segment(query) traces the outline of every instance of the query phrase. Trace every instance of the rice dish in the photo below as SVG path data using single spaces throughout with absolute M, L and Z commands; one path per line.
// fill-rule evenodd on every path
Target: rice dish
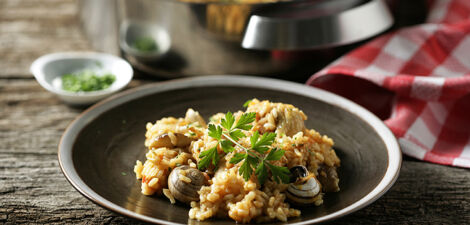
M 306 128 L 304 122 L 308 118 L 301 110 L 289 104 L 268 102 L 253 99 L 246 106 L 246 110 L 232 113 L 219 113 L 212 115 L 207 123 L 197 111 L 189 108 L 183 118 L 167 117 L 146 125 L 145 145 L 148 149 L 145 162 L 137 160 L 134 170 L 137 179 L 141 179 L 141 190 L 144 195 L 160 195 L 173 204 L 178 201 L 185 202 L 190 206 L 189 218 L 201 221 L 211 218 L 230 218 L 240 223 L 256 222 L 285 221 L 292 217 L 301 216 L 300 208 L 305 205 L 321 205 L 326 192 L 339 192 L 337 169 L 341 163 L 333 148 L 333 140 L 312 129 Z M 246 115 L 253 115 L 253 122 L 240 127 L 235 135 L 230 137 L 232 130 L 225 130 L 218 140 L 212 132 L 224 126 L 233 114 L 234 121 L 232 127 L 236 127 Z M 268 138 L 272 133 L 272 142 L 261 146 L 259 151 L 253 146 L 264 137 Z M 288 182 L 275 174 L 280 171 L 288 172 L 280 175 L 289 177 Z M 259 158 L 250 164 L 249 158 L 250 153 Z M 236 158 L 245 154 L 245 160 L 234 163 Z M 208 160 L 210 148 L 214 150 L 212 161 Z M 208 163 L 206 168 L 201 169 L 201 163 Z M 278 171 L 276 168 L 286 168 Z M 247 150 L 256 150 L 251 153 Z

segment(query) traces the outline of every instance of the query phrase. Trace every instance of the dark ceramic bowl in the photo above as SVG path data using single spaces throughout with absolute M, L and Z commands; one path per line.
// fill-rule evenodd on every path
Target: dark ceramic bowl
M 308 224 L 331 220 L 353 212 L 373 202 L 381 196 L 391 187 L 398 176 L 401 163 L 401 153 L 395 138 L 386 126 L 375 116 L 361 107 L 339 96 L 304 85 L 278 80 L 240 76 L 212 76 L 158 83 L 127 91 L 106 100 L 90 108 L 77 118 L 66 130 L 59 145 L 59 161 L 63 172 L 71 184 L 82 194 L 94 202 L 112 211 L 144 221 L 165 224 L 234 224 L 234 221 L 227 219 L 216 219 L 200 222 L 188 219 L 188 207 L 181 204 L 171 205 L 165 197 L 145 196 L 140 193 L 140 181 L 135 179 L 133 168 L 137 159 L 143 161 L 145 157 L 144 137 L 146 124 L 167 116 L 182 117 L 187 108 L 191 107 L 207 118 L 213 113 L 239 110 L 247 99 L 255 98 L 293 104 L 303 110 L 308 117 L 305 125 L 329 136 L 335 141 L 335 149 L 342 162 L 339 171 L 341 192 L 335 193 L 326 193 L 323 206 L 301 208 L 302 213 L 301 217 L 288 220 L 292 224 Z

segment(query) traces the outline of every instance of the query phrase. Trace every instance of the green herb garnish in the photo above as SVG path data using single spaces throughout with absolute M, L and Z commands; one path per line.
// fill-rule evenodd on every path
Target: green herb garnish
M 244 108 L 247 108 L 252 101 L 251 99 L 249 100 L 247 100 L 243 105 Z
M 139 37 L 133 42 L 132 47 L 142 52 L 148 52 L 155 51 L 157 50 L 157 46 L 155 40 L 151 37 Z
M 237 141 L 246 136 L 243 132 L 251 129 L 254 121 L 256 117 L 256 113 L 243 113 L 235 124 L 235 117 L 229 111 L 221 121 L 220 125 L 209 124 L 208 131 L 208 135 L 218 141 L 216 146 L 201 152 L 199 156 L 201 160 L 199 162 L 198 167 L 201 171 L 206 168 L 211 164 L 217 167 L 220 157 L 216 147 L 220 146 L 225 153 L 233 152 L 235 145 L 244 151 L 237 153 L 230 159 L 230 163 L 235 164 L 243 162 L 239 169 L 239 174 L 243 177 L 245 181 L 248 181 L 254 172 L 262 186 L 268 177 L 268 170 L 270 171 L 274 180 L 279 183 L 289 183 L 289 171 L 287 167 L 274 166 L 271 161 L 279 160 L 284 154 L 284 150 L 277 148 L 271 148 L 276 137 L 275 133 L 268 132 L 261 135 L 256 131 L 250 138 L 251 148 L 246 148 Z
M 67 91 L 74 92 L 78 92 L 82 91 L 85 92 L 102 90 L 107 88 L 111 86 L 111 85 L 115 80 L 115 76 L 111 74 L 107 74 L 99 76 L 92 71 L 86 70 L 77 73 L 71 74 L 66 74 L 61 77 L 62 83 L 62 88 Z

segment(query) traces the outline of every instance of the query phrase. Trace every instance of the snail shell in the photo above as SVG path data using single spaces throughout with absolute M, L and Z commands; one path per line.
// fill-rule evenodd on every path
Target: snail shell
M 168 186 L 170 191 L 174 198 L 180 201 L 185 203 L 189 203 L 192 201 L 199 201 L 199 194 L 197 193 L 200 189 L 206 182 L 206 179 L 203 173 L 197 169 L 184 165 L 185 166 L 180 166 L 173 169 L 168 178 Z
M 310 204 L 314 203 L 317 199 L 318 194 L 320 194 L 321 189 L 321 185 L 318 181 L 313 174 L 309 174 L 306 168 L 302 166 L 298 166 L 291 168 L 291 173 L 293 177 L 291 177 L 291 181 L 294 183 L 290 183 L 287 189 L 286 195 L 288 199 L 294 203 L 302 205 Z
M 295 166 L 290 169 L 290 183 L 296 183 L 298 180 L 308 176 L 310 174 L 305 166 Z

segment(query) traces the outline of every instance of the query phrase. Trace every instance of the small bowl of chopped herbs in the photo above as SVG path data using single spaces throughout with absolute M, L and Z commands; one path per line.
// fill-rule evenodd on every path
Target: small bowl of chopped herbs
M 171 41 L 169 36 L 165 30 L 158 25 L 137 21 L 129 20 L 122 23 L 120 27 L 120 44 L 121 48 L 126 54 L 131 56 L 142 62 L 150 62 L 158 60 L 164 56 L 169 50 L 171 45 Z
M 55 94 L 65 102 L 74 105 L 86 105 L 94 103 L 109 96 L 125 87 L 131 80 L 133 76 L 133 71 L 131 66 L 124 60 L 116 56 L 104 53 L 90 52 L 66 52 L 62 53 L 55 53 L 42 56 L 33 62 L 30 69 L 39 84 L 47 90 Z

